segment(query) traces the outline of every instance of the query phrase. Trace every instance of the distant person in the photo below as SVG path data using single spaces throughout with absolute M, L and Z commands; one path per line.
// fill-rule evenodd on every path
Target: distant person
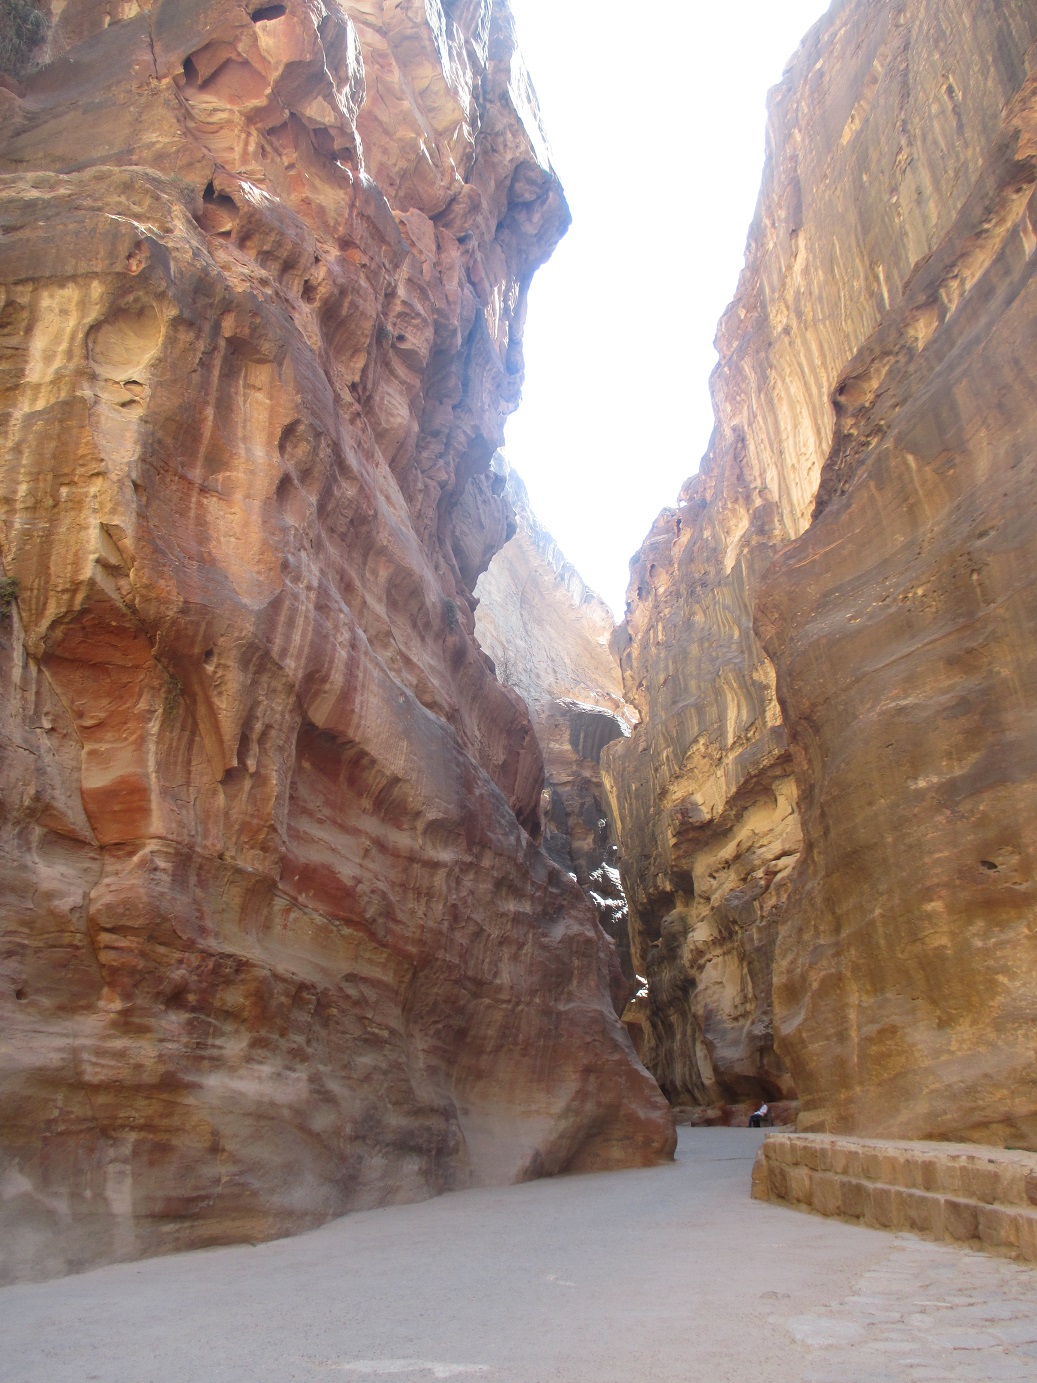
M 769 1106 L 764 1102 L 759 1109 L 750 1115 L 748 1123 L 748 1128 L 759 1128 L 772 1126 L 772 1121 L 769 1112 Z

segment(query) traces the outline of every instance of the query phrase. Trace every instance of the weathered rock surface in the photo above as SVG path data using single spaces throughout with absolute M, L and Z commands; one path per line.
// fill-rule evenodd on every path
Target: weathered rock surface
M 140 1253 L 289 1232 L 349 1209 L 471 1184 L 651 1161 L 672 1151 L 673 1125 L 611 1011 L 609 949 L 581 892 L 538 847 L 543 764 L 521 699 L 499 684 L 473 636 L 473 584 L 507 532 L 508 509 L 488 465 L 521 382 L 521 330 L 528 282 L 568 221 L 504 5 L 294 1 L 247 10 L 227 0 L 158 0 L 153 5 L 55 4 L 49 64 L 1 96 L 0 555 L 18 600 L 2 620 L 0 1117 L 5 1275 L 34 1275 Z
M 498 470 L 507 477 L 505 491 L 515 514 L 516 533 L 493 558 L 477 585 L 476 636 L 495 664 L 498 677 L 518 692 L 529 707 L 534 731 L 544 756 L 545 778 L 543 798 L 544 848 L 552 859 L 576 878 L 594 906 L 601 926 L 616 943 L 621 969 L 628 986 L 635 980 L 630 955 L 626 900 L 616 863 L 616 849 L 607 817 L 600 767 L 603 748 L 612 741 L 629 735 L 635 717 L 623 698 L 619 668 L 610 648 L 615 622 L 607 605 L 589 589 L 533 513 L 524 484 L 501 457 Z
M 837 424 L 811 527 L 768 572 L 758 607 L 758 625 L 778 670 L 778 693 L 794 754 L 806 848 L 793 880 L 774 973 L 779 1038 L 803 1096 L 803 1127 L 970 1139 L 1037 1149 L 1037 827 L 1037 419 L 1034 360 L 1037 356 L 1037 84 L 1031 74 L 1006 108 L 959 214 L 876 330 L 848 365 L 836 390 Z M 1021 69 L 1008 24 L 995 50 L 1008 95 Z M 1025 39 L 1037 42 L 1037 16 L 1031 15 Z
M 718 330 L 720 362 L 712 382 L 718 426 L 702 469 L 658 522 L 635 562 L 623 651 L 625 689 L 643 718 L 632 740 L 606 752 L 631 901 L 634 954 L 650 978 L 651 1063 L 671 1097 L 709 1105 L 750 1089 L 768 1096 L 798 1090 L 806 1128 L 1037 1144 L 1037 1082 L 1033 1061 L 1037 958 L 1032 866 L 1035 783 L 1034 495 L 1030 198 L 1034 175 L 1032 71 L 1037 15 L 1031 6 L 859 0 L 837 5 L 807 39 L 772 97 L 768 165 L 737 296 Z

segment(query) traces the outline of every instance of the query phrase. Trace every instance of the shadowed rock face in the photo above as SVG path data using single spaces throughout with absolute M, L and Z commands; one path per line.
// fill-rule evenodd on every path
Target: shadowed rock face
M 294 1231 L 342 1211 L 471 1184 L 651 1161 L 672 1151 L 672 1125 L 611 1011 L 609 951 L 579 890 L 538 848 L 543 764 L 522 701 L 498 682 L 473 637 L 473 582 L 508 532 L 509 510 L 488 465 L 522 381 L 521 331 L 528 281 L 568 223 L 505 6 L 288 2 L 249 11 L 227 0 L 160 0 L 151 6 L 69 3 L 55 15 L 49 62 L 19 90 L 1 90 L 0 554 L 18 600 L 2 617 L 0 1080 L 6 1272 L 36 1276 L 110 1258 Z
M 1031 6 L 856 2 L 838 5 L 808 37 L 772 98 L 768 164 L 737 297 L 718 329 L 719 364 L 712 383 L 718 424 L 708 456 L 637 554 L 622 649 L 626 694 L 643 716 L 632 740 L 605 750 L 606 773 L 620 825 L 635 952 L 650 980 L 651 1063 L 671 1097 L 709 1105 L 745 1091 L 800 1094 L 804 1127 L 1035 1144 L 1033 853 L 1034 738 L 1032 306 L 1029 299 L 1034 111 L 1029 72 L 1037 25 Z
M 778 670 L 778 693 L 794 750 L 807 849 L 794 875 L 775 973 L 779 1034 L 804 1096 L 803 1126 L 973 1139 L 1037 1149 L 1037 1071 L 1034 1064 L 1034 1020 L 1037 1015 L 1037 589 L 1037 284 L 1037 82 L 1030 79 L 1007 109 L 977 181 L 953 226 L 844 374 L 836 392 L 837 426 L 811 529 L 772 566 L 761 593 L 757 623 Z
M 553 860 L 577 879 L 594 906 L 601 926 L 616 943 L 622 980 L 617 977 L 613 993 L 621 1011 L 635 977 L 630 957 L 626 901 L 616 864 L 616 850 L 607 816 L 599 762 L 606 745 L 629 734 L 633 716 L 623 699 L 619 669 L 609 647 L 615 623 L 607 606 L 584 583 L 531 510 L 525 486 L 515 472 L 507 473 L 506 492 L 515 512 L 517 532 L 495 557 L 478 583 L 477 637 L 495 664 L 499 677 L 523 696 L 544 756 L 546 774 L 543 798 L 544 848 Z

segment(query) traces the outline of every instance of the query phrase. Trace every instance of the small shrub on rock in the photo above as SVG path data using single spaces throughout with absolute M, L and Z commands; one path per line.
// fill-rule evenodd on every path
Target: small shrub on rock
M 30 68 L 35 51 L 43 41 L 47 32 L 47 22 L 43 14 L 28 0 L 0 0 L 0 71 L 17 77 L 23 76 Z

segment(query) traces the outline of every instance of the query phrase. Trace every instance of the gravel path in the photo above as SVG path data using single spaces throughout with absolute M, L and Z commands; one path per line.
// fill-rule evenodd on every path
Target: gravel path
M 459 1193 L 421 1204 L 356 1214 L 296 1239 L 258 1246 L 205 1251 L 96 1270 L 81 1276 L 0 1290 L 0 1380 L 9 1383 L 314 1383 L 331 1377 L 374 1383 L 384 1378 L 482 1380 L 486 1383 L 715 1383 L 748 1378 L 796 1383 L 1029 1383 L 1037 1379 L 1037 1271 L 954 1248 L 862 1229 L 750 1201 L 749 1172 L 760 1134 L 747 1130 L 683 1130 L 674 1167 L 544 1181 L 501 1190 Z

